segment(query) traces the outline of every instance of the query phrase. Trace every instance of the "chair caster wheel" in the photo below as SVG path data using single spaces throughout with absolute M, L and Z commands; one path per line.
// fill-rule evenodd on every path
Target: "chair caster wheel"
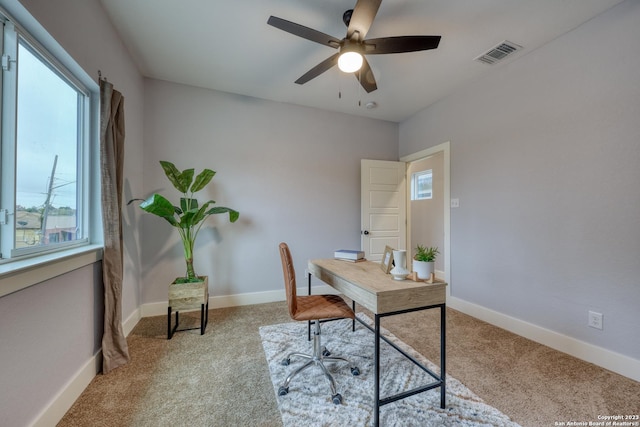
M 351 372 L 353 376 L 358 376 L 360 375 L 360 371 L 358 367 L 353 367 L 352 369 L 351 367 Z
M 281 361 L 281 365 L 286 366 L 288 366 L 290 363 L 290 359 L 288 358 L 286 358 Z
M 332 397 L 332 402 L 337 405 L 341 404 L 342 402 L 342 396 L 338 393 L 333 396 Z
M 284 386 L 280 386 L 279 390 L 278 391 L 278 396 L 283 396 L 288 394 L 288 386 L 286 389 Z
M 327 357 L 331 355 L 331 352 L 325 348 L 322 352 L 322 356 Z

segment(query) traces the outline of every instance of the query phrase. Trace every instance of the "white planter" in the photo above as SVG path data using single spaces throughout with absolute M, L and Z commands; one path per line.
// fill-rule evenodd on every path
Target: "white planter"
M 389 272 L 395 280 L 404 280 L 408 276 L 410 272 L 405 268 L 406 264 L 406 250 L 393 250 L 393 252 L 395 267 Z
M 434 262 L 429 262 L 413 260 L 413 271 L 416 272 L 419 279 L 429 279 L 432 272 L 434 272 Z

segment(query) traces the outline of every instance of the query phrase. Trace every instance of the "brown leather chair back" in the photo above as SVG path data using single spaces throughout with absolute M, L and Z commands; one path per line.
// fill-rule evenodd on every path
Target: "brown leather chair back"
M 297 310 L 297 303 L 296 282 L 294 265 L 288 245 L 282 241 L 279 246 L 284 278 L 286 296 L 290 315 L 293 319 Z

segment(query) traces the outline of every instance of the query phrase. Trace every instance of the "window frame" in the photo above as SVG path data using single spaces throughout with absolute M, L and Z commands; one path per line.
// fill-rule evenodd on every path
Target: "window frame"
M 16 92 L 15 79 L 5 79 L 6 73 L 2 68 L 2 83 L 0 87 L 0 106 L 2 149 L 0 153 L 0 186 L 12 185 L 10 204 L 7 204 L 6 190 L 0 193 L 0 208 L 7 210 L 5 215 L 0 209 L 0 219 L 9 218 L 9 224 L 1 226 L 0 242 L 4 258 L 0 259 L 0 297 L 93 263 L 102 259 L 103 241 L 100 206 L 99 115 L 99 85 L 78 64 L 24 7 L 17 3 L 0 6 L 0 46 L 5 54 L 7 43 L 14 43 L 17 52 L 18 35 L 59 71 L 76 88 L 82 89 L 85 101 L 82 108 L 86 118 L 84 127 L 80 131 L 84 140 L 83 149 L 78 152 L 78 172 L 77 193 L 84 201 L 81 221 L 85 229 L 83 241 L 64 242 L 48 250 L 8 257 L 5 252 L 7 235 L 13 240 L 15 229 L 15 143 L 5 144 L 6 135 L 15 135 L 15 111 L 6 111 L 6 97 Z M 16 38 L 7 40 L 5 27 L 13 32 Z M 7 233 L 6 227 L 13 227 L 13 232 Z M 14 65 L 9 57 L 8 66 Z M 13 250 L 14 241 L 8 243 Z M 7 158 L 14 160 L 7 162 Z
M 10 51 L 15 55 L 20 44 L 62 80 L 73 88 L 82 98 L 78 100 L 78 118 L 76 133 L 77 137 L 76 152 L 77 156 L 76 165 L 76 222 L 77 227 L 82 229 L 82 238 L 71 241 L 29 247 L 17 248 L 15 240 L 16 225 L 13 217 L 13 228 L 1 231 L 10 235 L 2 241 L 2 250 L 0 250 L 0 262 L 44 253 L 57 252 L 69 248 L 88 244 L 89 240 L 87 236 L 88 226 L 88 194 L 85 190 L 87 176 L 85 172 L 89 159 L 86 155 L 87 148 L 90 143 L 88 130 L 89 126 L 90 93 L 64 66 L 60 64 L 42 47 L 27 34 L 23 34 L 19 31 L 15 31 L 15 41 L 8 37 L 12 46 L 15 42 L 16 51 Z M 7 101 L 15 108 L 18 101 L 17 85 L 11 81 L 12 86 L 16 86 L 13 93 L 7 93 L 7 98 L 3 98 L 3 107 Z M 3 141 L 7 141 L 5 137 L 17 147 L 17 142 L 16 128 L 12 135 L 3 135 Z M 16 204 L 15 195 L 15 179 L 13 195 L 2 199 L 5 207 L 4 200 L 14 199 L 9 206 L 14 208 Z M 13 74 L 8 76 L 9 79 L 16 78 L 15 68 Z M 16 115 L 12 115 L 11 119 L 17 119 Z M 10 256 L 5 256 L 8 251 Z M 13 67 L 11 62 L 9 68 Z M 14 158 L 16 157 L 14 147 Z M 4 189 L 0 190 L 4 193 Z
M 427 169 L 425 170 L 412 173 L 411 182 L 411 201 L 425 200 L 429 200 L 433 199 L 433 169 Z M 431 185 L 431 190 L 428 197 L 426 196 L 421 196 L 418 189 L 418 185 L 420 178 L 427 175 L 431 177 L 432 187 Z

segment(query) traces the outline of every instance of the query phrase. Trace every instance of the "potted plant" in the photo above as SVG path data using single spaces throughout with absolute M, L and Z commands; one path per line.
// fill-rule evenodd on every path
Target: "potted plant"
M 169 224 L 177 229 L 182 241 L 186 266 L 186 273 L 185 277 L 176 278 L 169 286 L 168 311 L 168 340 L 179 327 L 179 311 L 201 308 L 201 319 L 200 332 L 204 334 L 208 319 L 208 276 L 199 276 L 195 273 L 193 263 L 193 251 L 196 239 L 201 227 L 209 216 L 216 214 L 228 213 L 231 222 L 235 222 L 239 217 L 239 212 L 229 208 L 212 206 L 216 201 L 210 200 L 201 205 L 193 195 L 204 188 L 214 177 L 215 171 L 206 168 L 194 178 L 194 168 L 179 171 L 173 163 L 166 161 L 159 161 L 165 174 L 174 187 L 182 194 L 178 205 L 174 205 L 162 195 L 154 194 L 141 202 L 140 206 L 144 211 L 158 216 L 165 219 Z M 171 315 L 175 310 L 175 326 L 172 326 Z M 133 199 L 129 203 L 134 201 L 143 199 Z
M 416 253 L 413 260 L 413 271 L 416 272 L 419 279 L 429 279 L 434 270 L 434 263 L 439 251 L 437 247 L 426 247 L 418 244 L 416 248 Z
M 212 179 L 216 172 L 210 169 L 205 169 L 194 178 L 194 168 L 179 171 L 173 163 L 166 161 L 159 161 L 165 174 L 174 187 L 182 194 L 178 205 L 174 205 L 166 198 L 159 194 L 154 194 L 141 202 L 139 206 L 146 212 L 153 214 L 165 219 L 169 224 L 177 229 L 182 241 L 186 266 L 186 277 L 176 279 L 175 283 L 189 283 L 200 282 L 204 280 L 195 273 L 193 263 L 193 249 L 199 231 L 204 222 L 210 215 L 228 213 L 230 222 L 235 222 L 239 217 L 239 212 L 226 207 L 213 206 L 216 201 L 210 200 L 201 205 L 193 195 L 204 188 Z M 139 199 L 133 199 L 129 203 Z

